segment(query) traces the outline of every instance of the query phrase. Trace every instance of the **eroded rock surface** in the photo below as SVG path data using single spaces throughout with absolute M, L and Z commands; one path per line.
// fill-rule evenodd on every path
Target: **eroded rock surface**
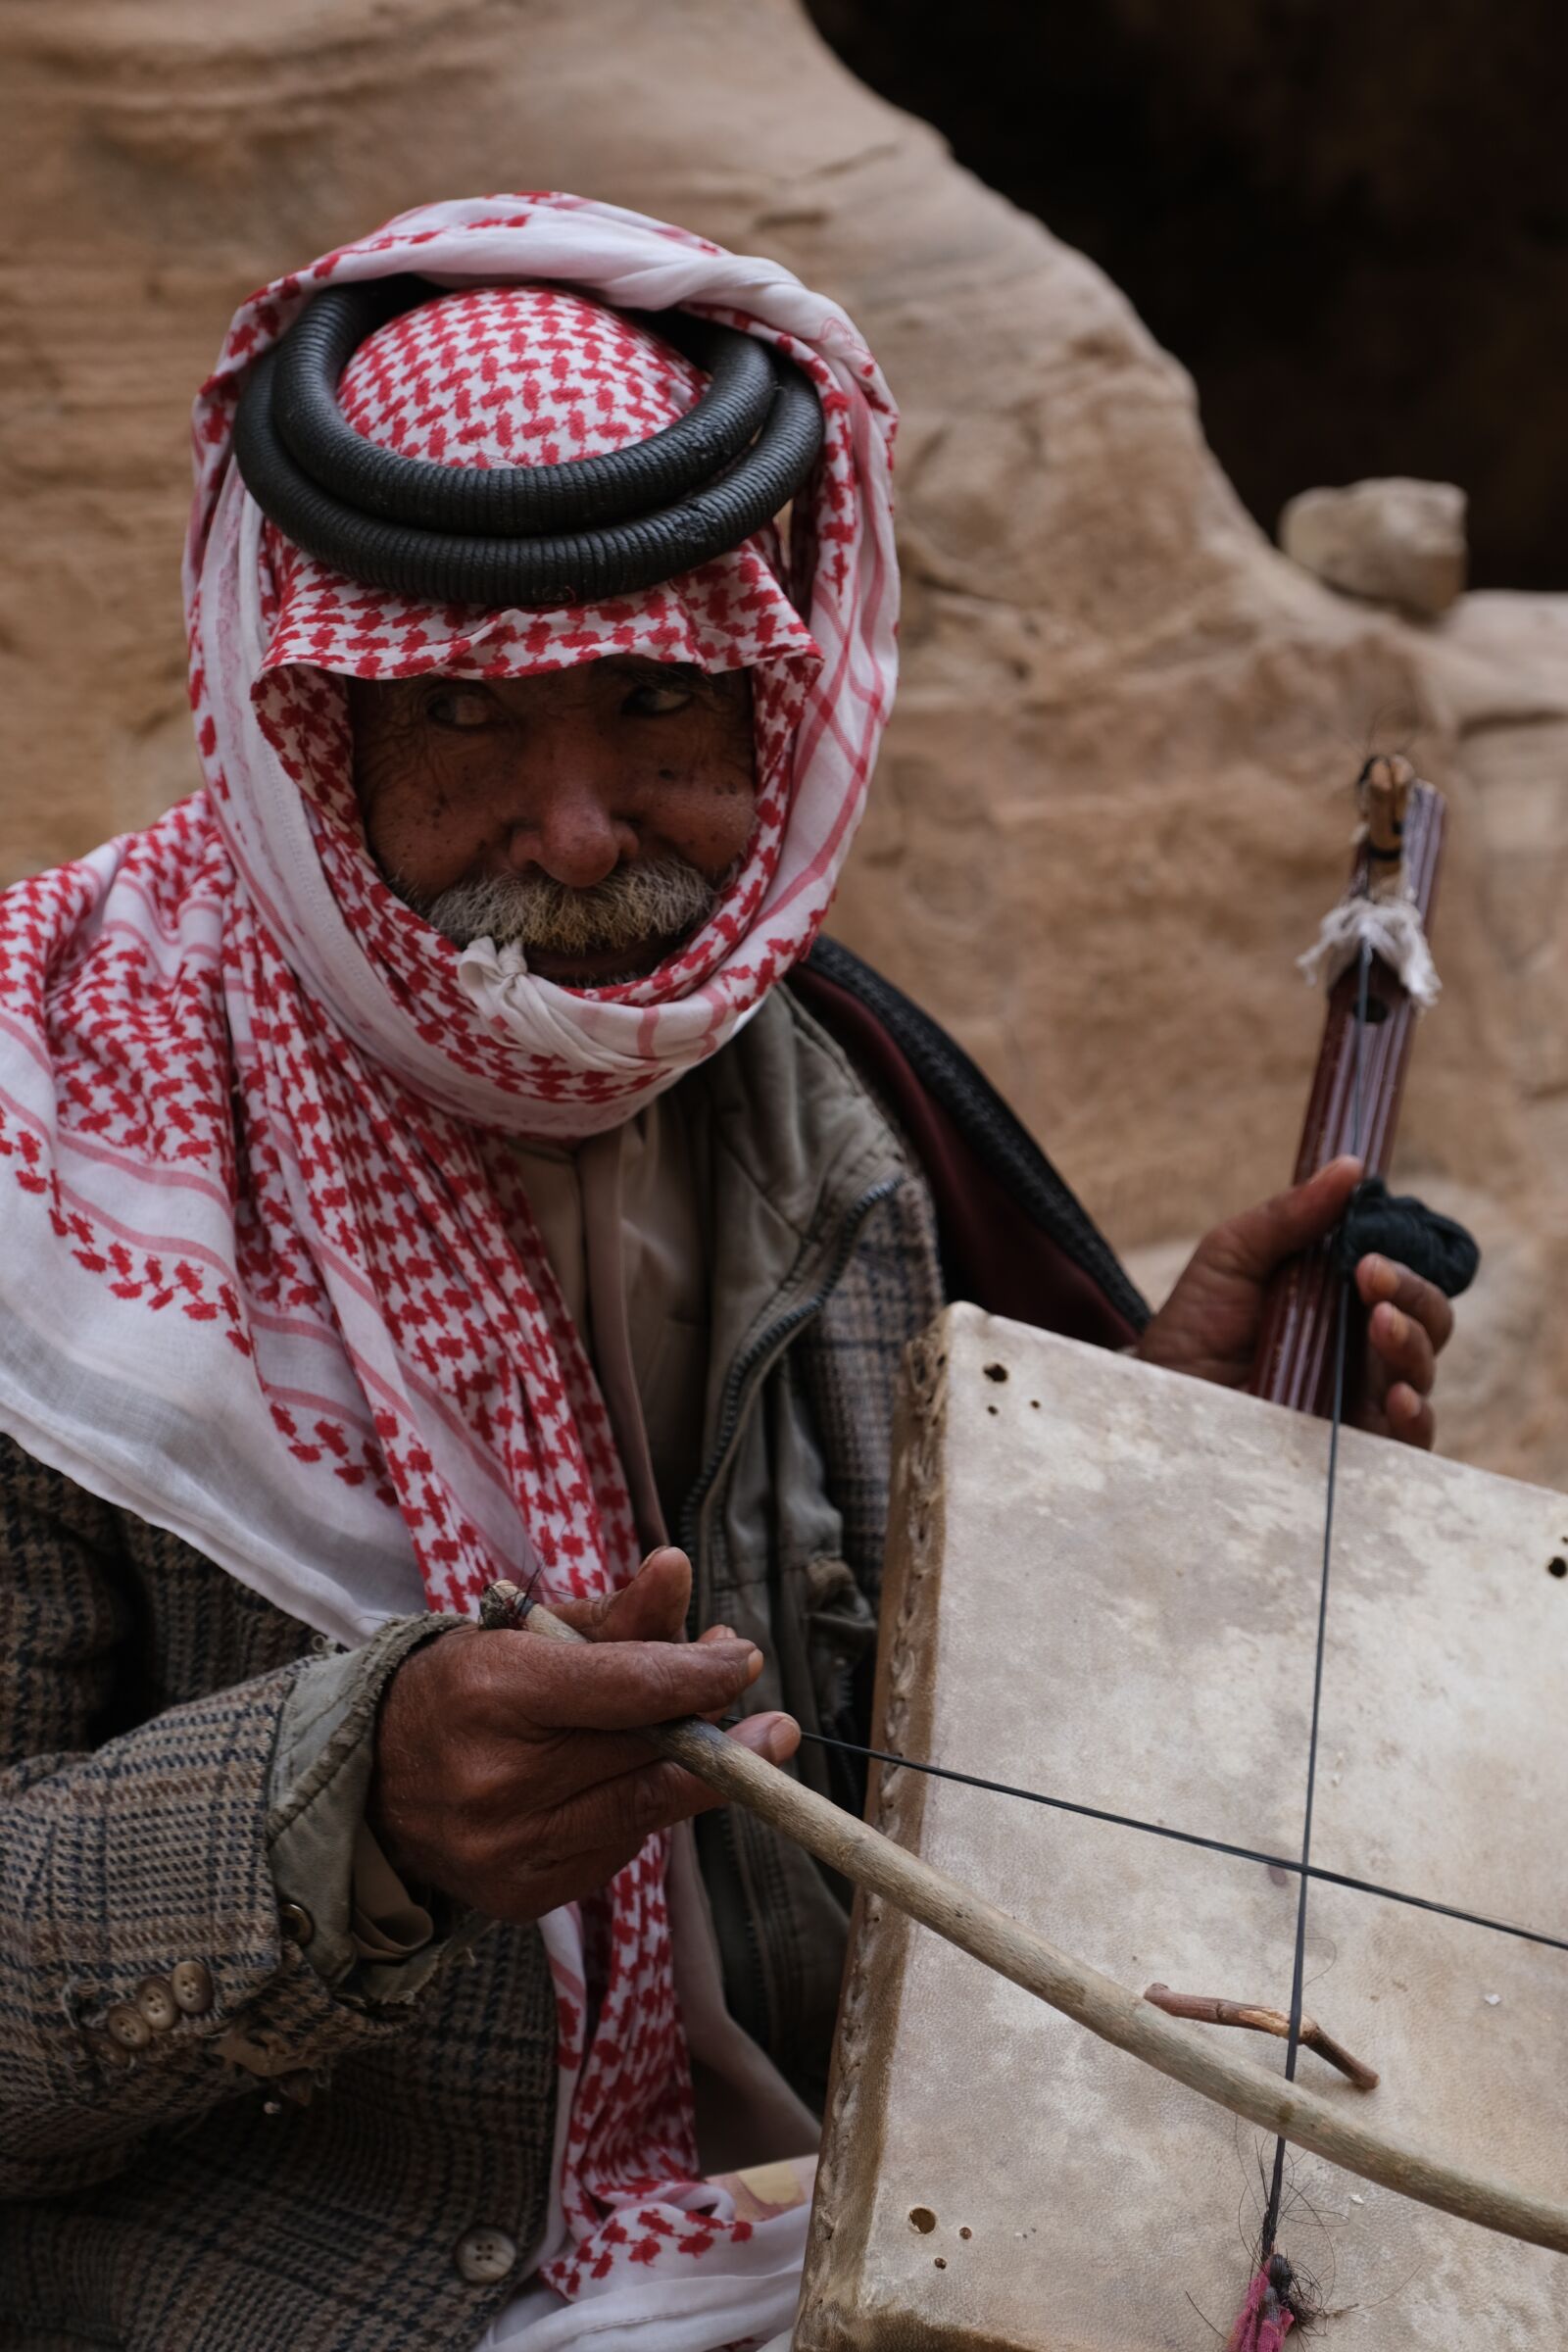
M 1447 991 L 1421 1040 L 1398 1174 L 1469 1204 L 1489 1251 L 1445 1435 L 1476 1458 L 1568 1484 L 1568 1345 L 1551 1306 L 1567 1276 L 1568 974 L 1544 878 L 1568 832 L 1561 612 L 1535 600 L 1468 599 L 1435 631 L 1346 602 L 1285 561 L 1247 517 L 1203 443 L 1190 384 L 1099 271 L 956 168 L 932 132 L 870 96 L 830 57 L 792 0 L 695 0 L 660 13 L 613 0 L 283 0 L 213 10 L 193 0 L 22 0 L 0 26 L 17 232 L 6 281 L 0 473 L 11 518 L 0 623 L 18 770 L 5 804 L 0 870 L 9 875 L 76 852 L 192 788 L 177 595 L 188 404 L 238 296 L 262 279 L 420 198 L 482 187 L 577 186 L 688 222 L 738 248 L 772 252 L 845 300 L 876 346 L 904 406 L 905 688 L 836 927 L 949 1022 L 1012 1098 L 1122 1247 L 1164 1251 L 1283 1177 L 1292 1159 L 1319 1018 L 1292 964 L 1345 873 L 1353 773 L 1373 743 L 1402 745 L 1452 798 L 1453 844 L 1436 942 Z

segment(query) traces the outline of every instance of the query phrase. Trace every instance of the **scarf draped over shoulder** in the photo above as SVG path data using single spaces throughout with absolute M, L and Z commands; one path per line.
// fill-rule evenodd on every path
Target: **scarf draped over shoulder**
M 470 1613 L 485 1584 L 539 1566 L 544 1592 L 600 1594 L 635 1570 L 633 1523 L 602 1398 L 532 1225 L 506 1138 L 575 1140 L 622 1121 L 729 1040 L 817 934 L 858 820 L 894 684 L 897 581 L 889 487 L 894 410 L 876 366 L 845 313 L 783 270 L 633 213 L 558 194 L 431 204 L 264 287 L 239 309 L 193 412 L 196 488 L 183 572 L 201 789 L 155 824 L 0 896 L 0 1427 L 91 1492 L 175 1533 L 287 1612 L 349 1643 L 419 1605 Z M 752 840 L 708 921 L 656 972 L 624 987 L 574 993 L 530 974 L 517 950 L 455 949 L 388 890 L 368 851 L 353 787 L 346 678 L 524 677 L 620 652 L 752 672 L 758 800 Z M 431 280 L 431 301 L 382 326 L 352 358 L 339 392 L 348 421 L 383 445 L 447 464 L 541 464 L 623 447 L 687 410 L 701 381 L 686 360 L 617 315 L 687 304 L 778 344 L 810 375 L 824 406 L 824 452 L 781 542 L 771 529 L 695 571 L 611 603 L 541 612 L 421 606 L 358 585 L 280 540 L 248 496 L 231 458 L 231 418 L 248 370 L 323 284 L 409 271 Z M 565 2113 L 552 2282 L 568 2295 L 629 2261 L 626 2199 L 648 2206 L 641 2276 L 747 2229 L 694 2205 L 690 2093 L 670 1972 L 662 1838 L 608 1888 L 610 1975 L 589 2041 L 570 1936 L 549 1936 L 561 1998 Z

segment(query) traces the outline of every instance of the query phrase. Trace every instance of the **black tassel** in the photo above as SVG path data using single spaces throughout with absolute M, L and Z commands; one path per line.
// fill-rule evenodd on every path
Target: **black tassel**
M 1341 1231 L 1342 1265 L 1348 1275 L 1369 1251 L 1389 1256 L 1428 1280 L 1450 1298 L 1461 1295 L 1472 1283 L 1480 1264 L 1481 1249 L 1469 1231 L 1457 1221 L 1432 1209 L 1414 1196 L 1391 1197 L 1382 1177 L 1365 1178 L 1351 1195 Z

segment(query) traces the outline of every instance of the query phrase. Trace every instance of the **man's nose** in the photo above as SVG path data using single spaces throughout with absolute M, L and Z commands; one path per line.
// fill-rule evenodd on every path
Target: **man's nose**
M 530 774 L 521 784 L 508 841 L 507 856 L 511 870 L 520 875 L 532 868 L 570 888 L 587 889 L 605 880 L 623 859 L 636 855 L 637 828 L 615 809 L 615 774 L 603 770 L 595 760 L 566 758 L 559 761 L 530 762 Z

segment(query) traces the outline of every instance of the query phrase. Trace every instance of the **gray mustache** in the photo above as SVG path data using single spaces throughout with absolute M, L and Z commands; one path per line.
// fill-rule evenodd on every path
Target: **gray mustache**
M 598 884 L 578 890 L 542 874 L 497 877 L 458 884 L 436 895 L 404 890 L 400 895 L 439 932 L 461 948 L 487 936 L 500 948 L 511 945 L 575 955 L 635 949 L 693 930 L 711 910 L 719 892 L 686 859 L 668 857 L 623 864 Z

